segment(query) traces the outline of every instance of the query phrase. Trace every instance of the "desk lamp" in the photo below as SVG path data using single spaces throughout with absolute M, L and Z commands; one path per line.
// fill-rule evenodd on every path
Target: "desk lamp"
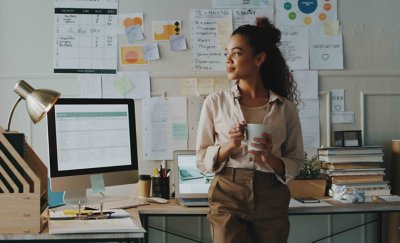
M 45 225 L 45 220 L 43 216 L 48 214 L 47 207 L 48 200 L 47 185 L 47 168 L 29 145 L 25 143 L 24 134 L 14 132 L 10 132 L 10 126 L 13 115 L 17 105 L 22 99 L 26 99 L 26 107 L 31 119 L 35 124 L 41 120 L 53 106 L 60 96 L 60 93 L 51 90 L 41 89 L 36 90 L 24 81 L 20 80 L 15 86 L 14 90 L 20 96 L 11 111 L 6 132 L 4 132 L 0 126 L 0 148 L 1 156 L 0 160 L 2 169 L 0 170 L 1 184 L 0 196 L 1 200 L 0 215 L 0 233 L 40 233 Z
M 47 113 L 52 107 L 56 102 L 60 96 L 60 93 L 52 90 L 44 89 L 35 89 L 23 80 L 21 80 L 14 86 L 14 91 L 20 96 L 13 107 L 10 113 L 7 129 L 6 131 L 9 132 L 12 118 L 16 107 L 22 99 L 26 99 L 26 107 L 30 117 L 34 124 L 38 123 Z

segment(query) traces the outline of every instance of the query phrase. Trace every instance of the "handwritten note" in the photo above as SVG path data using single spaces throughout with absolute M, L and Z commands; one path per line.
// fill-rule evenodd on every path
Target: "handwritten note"
M 257 9 L 233 9 L 233 29 L 235 29 L 242 25 L 248 24 L 252 24 L 253 25 L 255 23 L 256 17 L 262 16 L 266 16 L 269 20 L 273 22 L 274 20 L 274 8 L 261 8 Z
M 222 9 L 193 9 L 190 11 L 191 29 L 192 53 L 192 69 L 206 71 L 223 71 L 225 68 L 225 60 L 224 51 L 217 48 L 217 33 L 216 26 L 217 20 L 231 15 L 233 11 Z
M 155 97 L 143 100 L 143 110 L 147 112 L 143 112 L 143 156 L 145 160 L 160 160 L 173 159 L 173 151 L 178 150 L 187 149 L 187 132 L 183 131 L 187 126 L 181 124 L 187 124 L 187 101 L 186 97 L 171 97 L 167 98 L 161 97 Z

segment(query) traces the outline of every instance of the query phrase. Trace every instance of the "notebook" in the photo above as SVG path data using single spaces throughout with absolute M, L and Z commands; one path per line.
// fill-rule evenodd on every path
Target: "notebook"
M 184 206 L 192 207 L 199 206 L 208 206 L 208 190 L 211 182 L 214 177 L 214 173 L 204 173 L 199 170 L 196 165 L 196 154 L 195 150 L 179 150 L 174 152 L 174 167 L 175 191 L 175 197 L 178 203 Z

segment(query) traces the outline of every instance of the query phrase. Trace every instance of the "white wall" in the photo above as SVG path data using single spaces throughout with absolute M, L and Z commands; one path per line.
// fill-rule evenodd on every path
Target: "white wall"
M 319 71 L 319 89 L 322 94 L 330 89 L 345 88 L 346 111 L 354 111 L 356 116 L 355 124 L 346 125 L 342 124 L 329 126 L 326 117 L 326 95 L 320 95 L 320 106 L 321 144 L 328 144 L 328 130 L 343 130 L 364 129 L 365 144 L 383 144 L 385 148 L 385 162 L 390 176 L 390 143 L 393 138 L 400 139 L 400 118 L 398 110 L 400 102 L 400 24 L 400 0 L 353 0 L 338 2 L 338 18 L 343 26 L 344 58 L 345 71 Z M 47 88 L 60 91 L 64 97 L 72 97 L 78 94 L 76 76 L 64 74 L 56 75 L 52 73 L 53 61 L 53 1 L 49 0 L 34 1 L 30 0 L 0 0 L 0 126 L 6 127 L 9 112 L 17 97 L 12 90 L 17 80 L 24 79 L 37 88 Z M 219 72 L 207 73 L 190 70 L 190 51 L 170 53 L 168 43 L 161 43 L 160 48 L 161 60 L 153 62 L 148 67 L 152 81 L 152 92 L 158 93 L 165 91 L 171 96 L 179 95 L 178 79 L 189 77 L 224 77 L 224 74 Z M 189 8 L 210 8 L 210 0 L 120 0 L 119 13 L 144 12 L 147 40 L 150 40 L 151 20 L 173 19 L 177 18 L 183 20 L 183 34 L 189 37 Z M 25 133 L 37 153 L 47 164 L 46 122 L 33 126 L 25 113 L 25 109 L 20 104 L 12 124 L 12 129 L 16 129 Z M 159 162 L 153 161 L 142 161 L 141 107 L 139 102 L 137 110 L 140 168 L 141 173 L 151 173 L 152 169 Z M 364 92 L 364 108 L 362 105 L 360 92 Z M 128 70 L 136 70 L 143 69 L 135 67 Z

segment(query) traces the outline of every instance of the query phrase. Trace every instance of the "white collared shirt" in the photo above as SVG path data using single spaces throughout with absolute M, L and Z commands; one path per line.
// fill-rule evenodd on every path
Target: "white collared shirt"
M 235 124 L 246 121 L 239 102 L 240 92 L 237 84 L 228 89 L 224 90 L 209 95 L 205 100 L 202 109 L 199 122 L 196 147 L 198 167 L 204 170 L 218 172 L 225 166 L 229 167 L 253 169 L 265 172 L 275 173 L 271 167 L 266 164 L 254 163 L 253 155 L 248 153 L 247 143 L 243 141 L 240 147 L 231 152 L 228 159 L 215 168 L 215 164 L 218 156 L 218 152 L 221 145 L 229 141 L 229 131 Z M 300 122 L 298 112 L 296 106 L 290 101 L 270 91 L 270 98 L 266 108 L 260 112 L 266 112 L 262 123 L 266 125 L 271 132 L 273 147 L 272 154 L 282 160 L 285 166 L 285 174 L 283 179 L 279 176 L 276 177 L 285 184 L 293 179 L 299 172 L 304 163 L 304 152 Z

